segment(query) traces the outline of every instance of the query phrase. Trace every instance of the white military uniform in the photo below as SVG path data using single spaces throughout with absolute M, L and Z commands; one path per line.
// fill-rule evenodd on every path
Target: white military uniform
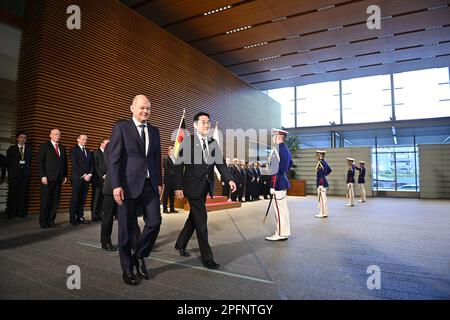
M 272 202 L 275 210 L 276 222 L 276 229 L 274 235 L 266 237 L 265 239 L 271 241 L 276 241 L 287 240 L 290 235 L 290 228 L 289 211 L 287 199 L 287 191 L 290 186 L 288 181 L 286 175 L 292 165 L 291 156 L 289 151 L 285 143 L 278 144 L 278 149 L 273 149 L 270 156 L 269 155 L 271 175 L 274 175 L 271 186 L 271 194 L 273 198 Z M 282 130 L 278 130 L 278 132 L 286 132 Z

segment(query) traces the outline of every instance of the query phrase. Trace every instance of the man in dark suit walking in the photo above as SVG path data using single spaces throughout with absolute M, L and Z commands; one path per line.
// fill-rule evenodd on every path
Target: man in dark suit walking
M 32 155 L 31 148 L 26 145 L 27 135 L 23 132 L 18 132 L 16 136 L 17 143 L 9 147 L 7 151 L 6 160 L 8 172 L 8 178 L 9 182 L 8 187 L 7 214 L 7 218 L 11 218 L 15 216 L 20 217 L 25 217 L 27 214 L 27 194 L 30 171 L 30 167 Z
M 70 207 L 70 223 L 75 226 L 79 224 L 86 224 L 90 223 L 84 218 L 84 207 L 87 195 L 89 184 L 93 175 L 93 161 L 91 152 L 86 147 L 88 139 L 87 135 L 83 134 L 80 134 L 77 139 L 78 144 L 72 147 L 70 153 L 72 168 L 71 176 L 72 192 Z
M 167 209 L 167 200 L 170 199 L 170 213 L 178 213 L 177 212 L 174 207 L 174 194 L 175 188 L 174 190 L 175 177 L 174 152 L 173 147 L 170 146 L 168 149 L 168 155 L 163 159 L 164 173 L 164 181 L 163 204 L 163 213 L 169 213 Z
M 91 212 L 91 217 L 92 221 L 97 222 L 102 219 L 102 212 L 103 190 L 103 186 L 106 175 L 107 169 L 104 157 L 105 146 L 109 143 L 109 138 L 105 138 L 100 141 L 99 148 L 93 152 L 94 169 L 93 174 L 92 181 L 92 185 L 93 193 L 92 191 Z
M 176 189 L 175 194 L 178 199 L 187 198 L 190 206 L 190 212 L 183 229 L 179 235 L 174 248 L 178 250 L 181 256 L 189 256 L 186 247 L 195 229 L 201 254 L 202 261 L 205 267 L 212 269 L 217 269 L 220 265 L 215 262 L 211 248 L 208 241 L 206 199 L 208 193 L 212 196 L 212 188 L 211 186 L 214 181 L 214 166 L 217 167 L 221 175 L 222 179 L 228 183 L 232 192 L 236 192 L 236 185 L 231 176 L 225 163 L 222 153 L 216 140 L 207 137 L 210 127 L 210 115 L 204 112 L 201 112 L 194 116 L 194 124 L 195 134 L 183 140 L 180 150 L 180 153 L 176 159 L 176 171 L 175 181 Z
M 57 129 L 52 129 L 50 133 L 50 141 L 47 142 L 41 145 L 40 149 L 38 165 L 40 178 L 41 178 L 41 198 L 39 223 L 42 228 L 59 227 L 61 226 L 55 223 L 56 213 L 59 206 L 61 190 L 61 186 L 67 182 L 67 157 L 65 147 L 59 143 L 61 136 L 61 132 Z
M 129 285 L 138 285 L 137 279 L 133 271 L 133 265 L 136 269 L 137 275 L 143 279 L 148 279 L 148 273 L 144 258 L 149 256 L 153 248 L 160 229 L 161 219 L 159 202 L 162 189 L 161 151 L 159 130 L 147 122 L 150 115 L 150 101 L 145 95 L 137 95 L 133 100 L 130 110 L 133 114 L 132 119 L 117 123 L 113 129 L 110 144 L 110 157 L 108 163 L 108 176 L 111 180 L 114 198 L 118 205 L 118 216 L 119 254 L 123 273 L 122 277 L 124 282 Z M 139 229 L 137 222 L 137 212 L 138 206 L 143 209 L 144 228 L 137 241 L 133 255 L 132 246 Z

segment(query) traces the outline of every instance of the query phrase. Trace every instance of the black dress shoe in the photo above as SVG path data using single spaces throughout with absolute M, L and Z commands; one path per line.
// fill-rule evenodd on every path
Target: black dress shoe
M 134 265 L 135 266 L 137 275 L 142 279 L 148 280 L 149 278 L 148 271 L 147 273 L 147 268 L 145 263 L 144 258 L 139 258 L 134 254 L 132 257 Z
M 169 212 L 166 208 L 165 210 L 164 208 L 163 213 L 169 213 Z
M 185 249 L 181 248 L 177 245 L 175 245 L 175 249 L 179 251 L 180 256 L 187 257 L 191 256 L 190 255 Z
M 218 264 L 212 259 L 204 261 L 203 262 L 204 266 L 209 269 L 218 269 L 220 266 L 220 264 Z
M 128 285 L 129 285 L 133 286 L 138 285 L 138 281 L 137 281 L 136 277 L 132 271 L 124 271 L 122 277 L 124 282 Z
M 83 218 L 80 218 L 76 221 L 80 224 L 89 224 L 90 222 L 86 220 L 82 217 Z
M 51 226 L 47 224 L 43 225 L 41 225 L 41 228 L 46 229 L 52 228 L 51 227 Z
M 178 211 L 174 209 L 172 209 L 171 208 L 170 213 L 178 213 Z
M 117 251 L 117 249 L 110 243 L 106 243 L 108 244 L 102 244 L 102 249 L 106 250 L 107 251 Z
M 61 224 L 58 224 L 54 223 L 50 225 L 50 227 L 55 228 L 61 228 L 62 227 Z

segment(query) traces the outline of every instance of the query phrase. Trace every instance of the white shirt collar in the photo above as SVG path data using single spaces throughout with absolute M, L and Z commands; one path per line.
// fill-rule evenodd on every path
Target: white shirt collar
M 104 154 L 104 149 L 100 147 L 99 150 L 100 148 L 101 152 L 103 152 Z
M 59 147 L 59 142 L 53 142 L 51 139 L 50 141 L 52 144 L 54 148 L 57 143 Z
M 78 146 L 79 146 L 82 151 L 84 149 L 82 148 L 86 149 L 85 145 L 84 147 L 80 145 L 79 143 Z
M 206 137 L 204 137 L 199 133 L 198 132 L 196 133 L 198 138 L 199 138 L 200 142 L 202 142 L 202 139 L 206 139 L 206 144 L 209 144 L 207 143 L 208 139 L 206 135 Z
M 141 126 L 139 125 L 145 124 L 146 126 L 148 125 L 147 122 L 143 123 L 140 122 L 134 118 L 134 117 L 133 115 L 132 119 L 136 127 Z
M 25 144 L 23 145 L 18 144 L 16 145 L 20 148 L 21 147 L 25 148 Z

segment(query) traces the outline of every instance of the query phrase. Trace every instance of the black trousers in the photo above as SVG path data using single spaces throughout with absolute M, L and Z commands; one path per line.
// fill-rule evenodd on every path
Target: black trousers
M 28 177 L 23 174 L 23 172 L 19 172 L 17 176 L 13 177 L 10 177 L 9 182 L 8 188 L 7 209 L 7 214 L 9 218 L 15 217 L 16 216 L 21 217 L 25 217 L 27 214 L 27 199 L 28 181 Z
M 176 243 L 178 247 L 185 249 L 194 231 L 196 231 L 197 238 L 200 250 L 202 260 L 208 260 L 213 259 L 213 254 L 210 246 L 208 241 L 207 218 L 206 202 L 207 190 L 205 189 L 203 196 L 197 199 L 188 199 L 190 207 L 190 210 L 188 218 L 185 223 L 185 224 L 178 237 Z
M 89 182 L 83 181 L 72 182 L 72 193 L 70 205 L 70 222 L 74 223 L 78 220 L 84 217 L 84 207 L 86 200 L 88 190 Z
M 123 271 L 131 271 L 133 267 L 132 260 L 132 248 L 135 243 L 135 253 L 137 257 L 142 258 L 148 257 L 150 254 L 160 230 L 161 218 L 159 202 L 159 194 L 153 188 L 149 179 L 146 179 L 143 190 L 138 198 L 132 199 L 125 199 L 122 205 L 118 206 L 118 235 L 119 253 L 121 264 Z M 137 222 L 137 215 L 138 205 L 143 209 L 143 217 L 145 224 L 141 234 L 139 226 Z
M 40 213 L 39 222 L 41 226 L 51 225 L 55 223 L 56 213 L 58 209 L 60 201 L 61 190 L 62 180 L 58 180 L 56 181 L 49 181 L 47 185 L 41 184 L 41 190 L 40 197 L 41 195 L 40 209 Z
M 108 244 L 112 244 L 111 237 L 113 226 L 113 218 L 117 213 L 117 204 L 114 199 L 113 195 L 103 195 L 102 207 L 103 215 L 101 223 L 101 243 L 105 245 Z
M 98 220 L 102 218 L 103 205 L 102 204 L 104 196 L 103 193 L 103 182 L 95 182 L 97 183 L 92 183 L 92 191 L 91 212 L 91 218 L 94 220 Z
M 175 189 L 172 183 L 166 183 L 164 187 L 163 198 L 163 210 L 167 210 L 167 202 L 169 199 L 170 203 L 170 209 L 172 210 L 176 209 L 174 207 L 174 197 Z
M 222 187 L 222 196 L 226 196 L 228 199 L 230 196 L 230 187 L 228 182 L 223 182 Z

